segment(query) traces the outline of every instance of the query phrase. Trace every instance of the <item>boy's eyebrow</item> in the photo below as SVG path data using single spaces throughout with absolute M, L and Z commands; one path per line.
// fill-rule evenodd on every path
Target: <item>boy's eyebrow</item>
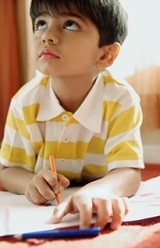
M 75 17 L 81 20 L 85 23 L 87 23 L 86 18 L 84 16 L 74 12 L 69 12 L 71 11 L 67 12 L 61 12 L 57 13 L 61 16 L 68 17 Z M 40 16 L 44 16 L 51 15 L 46 11 L 41 11 L 37 14 L 36 19 Z
M 84 16 L 74 12 L 60 12 L 60 15 L 68 17 L 75 17 L 81 20 L 86 23 L 86 19 L 85 21 L 86 18 Z
M 42 12 L 38 12 L 36 16 L 37 19 L 39 16 L 45 16 L 49 14 L 45 11 L 40 11 Z

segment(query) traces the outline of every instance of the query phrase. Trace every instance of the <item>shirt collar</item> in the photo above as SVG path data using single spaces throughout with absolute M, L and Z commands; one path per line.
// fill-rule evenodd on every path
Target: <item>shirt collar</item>
M 48 77 L 48 81 L 46 85 L 44 86 L 45 88 L 43 96 L 41 97 L 40 104 L 39 112 L 36 119 L 38 121 L 46 121 L 56 117 L 61 114 L 64 110 L 61 105 L 60 105 L 58 100 L 56 96 L 55 95 L 54 91 L 53 91 L 51 82 Z
M 83 102 L 77 111 L 73 114 L 73 118 L 74 118 L 82 125 L 86 128 L 94 132 L 99 133 L 101 129 L 103 104 L 102 106 L 103 98 L 103 94 L 104 88 L 103 77 L 100 73 L 92 88 Z M 60 104 L 54 93 L 50 80 L 48 80 L 48 82 L 45 86 L 45 91 L 43 96 L 41 99 L 39 111 L 36 121 L 46 121 L 54 118 L 61 114 L 65 111 L 61 105 Z
M 101 75 L 100 73 L 97 79 L 89 93 L 77 111 L 73 115 L 75 119 L 79 122 L 85 127 L 90 130 L 94 132 L 99 133 L 101 129 L 102 117 L 102 113 L 103 107 L 102 102 L 103 104 L 103 98 L 104 86 L 102 73 Z

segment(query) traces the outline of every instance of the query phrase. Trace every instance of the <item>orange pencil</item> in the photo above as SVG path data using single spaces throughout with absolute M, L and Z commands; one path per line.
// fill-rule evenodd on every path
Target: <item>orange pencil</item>
M 52 171 L 56 173 L 56 177 L 57 175 L 56 167 L 55 163 L 54 156 L 52 155 L 50 155 L 49 158 L 51 169 Z M 60 193 L 57 193 L 56 195 L 56 199 L 58 204 L 60 203 Z M 58 179 L 57 177 L 57 181 L 58 183 Z

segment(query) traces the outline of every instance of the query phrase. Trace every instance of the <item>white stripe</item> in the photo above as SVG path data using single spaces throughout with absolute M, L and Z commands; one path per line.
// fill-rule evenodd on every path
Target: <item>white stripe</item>
M 84 165 L 84 161 L 80 159 L 78 160 L 55 159 L 55 160 L 57 171 L 64 171 L 76 173 L 80 173 L 82 170 Z M 36 173 L 43 169 L 44 168 L 50 168 L 49 161 L 50 160 L 46 160 L 40 157 L 39 156 L 36 164 L 35 171 Z
M 117 117 L 119 117 L 121 113 L 122 113 L 128 110 L 134 106 L 135 108 L 135 104 L 133 101 L 132 104 L 130 103 L 127 104 L 126 102 L 126 105 L 122 105 L 115 113 L 110 120 L 111 121 Z M 136 108 L 137 114 L 138 112 L 139 111 L 140 114 L 140 107 L 139 106 L 137 107 Z M 138 110 L 137 112 L 137 108 Z
M 104 96 L 103 101 L 107 102 L 108 101 L 115 102 L 119 103 L 121 107 L 117 110 L 115 114 L 113 115 L 111 120 L 118 116 L 119 116 L 119 114 L 135 105 L 135 102 L 137 105 L 137 99 L 139 99 L 137 95 L 135 93 L 134 96 L 135 96 L 134 99 L 132 94 L 131 96 L 131 92 L 127 89 L 129 88 L 124 87 L 121 85 L 116 85 L 112 83 L 107 83 L 106 86 L 106 90 L 107 94 L 104 94 Z M 139 100 L 138 103 L 139 105 Z
M 15 148 L 17 148 L 15 147 L 22 149 L 24 149 L 27 153 L 30 157 L 31 156 L 35 155 L 33 148 L 31 144 L 30 140 L 28 140 L 21 136 L 17 131 L 13 129 L 8 126 L 6 126 L 6 131 L 7 131 L 5 136 L 4 139 L 4 143 L 8 144 L 8 145 L 12 146 L 13 143 Z
M 123 132 L 125 133 L 120 134 L 108 139 L 105 146 L 105 154 L 109 153 L 112 149 L 113 148 L 120 143 L 124 141 L 133 141 L 135 140 L 138 144 L 140 149 L 142 146 L 142 144 L 139 133 L 139 128 L 138 130 L 136 126 L 135 128 L 134 128 L 129 131 Z
M 10 111 L 12 111 L 15 117 L 16 118 L 22 120 L 23 120 L 22 111 L 20 105 L 18 104 L 17 103 L 16 99 L 12 99 L 10 106 Z
M 77 123 L 78 124 L 71 124 L 68 126 L 64 127 L 65 123 L 61 122 L 47 122 L 46 125 L 46 129 L 44 126 L 43 130 L 41 129 L 42 134 L 43 132 L 43 138 L 45 135 L 45 140 L 50 141 L 59 141 L 66 137 L 68 138 L 70 142 L 76 143 L 78 139 L 78 141 L 86 142 L 90 142 L 90 141 L 93 136 L 96 137 L 103 139 L 106 139 L 106 131 L 108 126 L 108 122 L 103 121 L 102 128 L 102 132 L 97 134 L 93 134 L 93 132 L 89 131 L 84 127 Z M 30 132 L 34 132 L 34 128 L 36 130 L 36 126 L 34 127 L 33 124 L 30 130 L 33 130 Z
M 32 143 L 33 142 L 41 142 L 43 140 L 41 132 L 39 128 L 38 123 L 34 123 L 34 124 L 27 125 L 27 128 L 31 138 Z
M 28 103 L 31 102 L 31 103 L 35 102 L 35 100 L 39 99 L 40 95 L 36 95 L 36 91 L 34 95 L 30 94 L 30 92 L 34 92 L 34 90 L 41 89 L 43 94 L 44 90 L 43 92 L 45 86 L 44 85 L 40 85 L 41 82 L 46 78 L 48 77 L 45 75 L 39 75 L 35 77 L 25 84 L 19 91 L 16 97 L 17 101 L 20 102 L 24 102 L 24 106 L 23 104 L 24 107 L 26 104 L 24 101 L 25 98 L 27 100 L 27 105 L 30 105 Z M 29 98 L 28 96 L 29 93 Z
M 85 165 L 92 164 L 96 166 L 98 165 L 102 166 L 106 166 L 106 163 L 104 155 L 93 155 L 87 154 L 86 159 L 78 159 L 74 160 L 70 159 L 62 159 L 64 158 L 59 159 L 55 159 L 56 167 L 57 167 L 57 171 L 76 173 L 81 173 L 82 170 Z M 50 168 L 49 161 L 50 160 L 46 160 L 40 157 L 39 156 L 36 164 L 35 171 L 38 172 L 42 169 L 45 168 Z
M 85 162 L 83 163 L 87 164 L 91 164 L 95 165 L 106 166 L 106 156 L 102 154 L 93 154 L 87 153 L 85 158 Z
M 74 160 L 66 159 L 68 160 L 62 159 L 56 159 L 56 162 L 57 170 L 70 172 L 75 173 L 81 173 L 82 170 L 84 165 L 84 160 L 82 159 Z
M 43 96 L 45 88 L 46 87 L 42 85 L 38 85 L 38 86 L 32 89 L 31 93 L 31 95 L 29 91 L 27 95 L 26 93 L 23 97 L 21 93 L 21 95 L 22 96 L 17 99 L 18 101 L 22 106 L 21 106 L 22 108 L 26 106 L 29 106 L 33 104 L 37 104 L 41 98 L 41 96 Z
M 144 165 L 143 160 L 120 160 L 122 161 L 118 160 L 120 161 L 116 161 L 108 164 L 108 169 L 109 171 L 117 168 L 139 168 L 143 169 L 144 167 Z
M 111 83 L 107 82 L 105 88 L 106 94 L 104 94 L 104 101 L 110 101 L 117 102 L 117 101 L 122 105 L 124 105 L 129 102 L 133 102 L 131 100 L 133 99 L 134 102 L 138 102 L 136 101 L 140 99 L 136 93 L 134 95 L 133 93 L 130 89 L 130 88 L 125 86 L 121 84 Z
M 32 171 L 29 167 L 24 164 L 20 163 L 21 164 L 17 163 L 13 162 L 15 163 L 9 162 L 3 158 L 1 156 L 0 158 L 0 163 L 4 165 L 4 166 L 11 167 L 16 167 L 14 166 L 18 167 L 28 170 L 28 171 Z

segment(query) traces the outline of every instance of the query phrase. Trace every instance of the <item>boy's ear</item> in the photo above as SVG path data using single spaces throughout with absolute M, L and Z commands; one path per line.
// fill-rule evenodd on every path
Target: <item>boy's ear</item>
M 104 69 L 112 65 L 119 53 L 120 49 L 120 47 L 121 47 L 119 43 L 115 42 L 115 43 L 108 45 L 102 47 L 101 50 L 102 48 L 102 52 L 103 54 L 102 55 L 97 62 L 97 68 L 100 70 Z

